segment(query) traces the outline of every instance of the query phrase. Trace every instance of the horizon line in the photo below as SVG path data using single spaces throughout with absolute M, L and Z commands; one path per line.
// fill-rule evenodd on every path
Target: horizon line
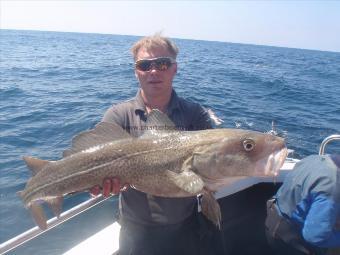
M 340 51 L 332 50 L 327 50 L 319 49 L 290 47 L 286 46 L 274 45 L 268 45 L 252 43 L 232 42 L 228 41 L 224 41 L 209 39 L 184 38 L 173 37 L 169 36 L 164 36 L 171 39 L 183 40 L 204 41 L 209 42 L 226 43 L 233 44 L 248 45 L 252 46 L 269 47 L 282 48 L 296 50 L 316 51 L 323 52 L 336 53 L 340 53 Z M 110 35 L 125 36 L 140 37 L 149 36 L 147 35 L 117 34 L 111 33 L 89 32 L 70 31 L 50 30 L 29 29 L 7 28 L 1 28 L 0 26 L 0 31 L 3 30 L 25 31 L 40 32 L 44 32 L 65 33 L 85 34 L 104 35 Z

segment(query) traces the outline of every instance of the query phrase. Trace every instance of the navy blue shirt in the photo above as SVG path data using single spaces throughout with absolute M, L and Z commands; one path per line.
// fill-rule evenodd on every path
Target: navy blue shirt
M 283 184 L 276 194 L 278 208 L 282 216 L 288 218 L 298 226 L 304 239 L 313 245 L 320 247 L 340 247 L 340 229 L 336 229 L 336 221 L 340 219 L 340 170 L 329 156 L 323 156 L 313 155 L 306 158 L 297 163 L 292 172 L 288 174 Z

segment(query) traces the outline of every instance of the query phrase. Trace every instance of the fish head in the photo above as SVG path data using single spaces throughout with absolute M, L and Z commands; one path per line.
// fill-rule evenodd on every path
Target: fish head
M 199 147 L 193 158 L 193 167 L 202 177 L 217 182 L 218 179 L 222 184 L 224 180 L 233 177 L 256 176 L 276 176 L 284 161 L 287 155 L 287 149 L 285 145 L 284 139 L 273 135 L 252 131 L 235 129 L 223 130 L 216 132 L 217 139 L 211 144 Z

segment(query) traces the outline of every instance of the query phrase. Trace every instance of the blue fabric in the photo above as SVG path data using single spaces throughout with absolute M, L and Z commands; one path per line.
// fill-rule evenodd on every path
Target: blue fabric
M 340 229 L 335 229 L 336 220 L 340 220 L 340 171 L 331 159 L 327 156 L 318 156 L 314 155 L 306 158 L 297 163 L 293 171 L 288 174 L 283 184 L 276 194 L 277 202 L 280 212 L 283 216 L 289 219 L 298 226 L 304 239 L 313 245 L 320 247 L 340 247 Z
M 316 246 L 323 247 L 333 247 L 340 246 L 340 231 L 333 230 L 335 225 L 336 220 L 339 214 L 339 205 L 336 205 L 335 201 L 328 197 L 323 194 L 313 194 L 312 196 L 310 209 L 307 214 L 305 220 L 304 225 L 302 229 L 302 234 L 305 240 L 310 243 Z

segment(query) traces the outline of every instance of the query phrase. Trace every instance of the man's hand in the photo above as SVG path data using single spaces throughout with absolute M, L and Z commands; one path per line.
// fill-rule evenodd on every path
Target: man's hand
M 128 187 L 128 185 L 127 184 L 123 185 L 122 186 L 119 178 L 105 178 L 103 181 L 102 186 L 97 185 L 91 188 L 90 191 L 89 191 L 92 196 L 96 196 L 100 194 L 101 192 L 104 197 L 108 197 L 111 195 L 115 195 L 122 191 L 126 190 Z

